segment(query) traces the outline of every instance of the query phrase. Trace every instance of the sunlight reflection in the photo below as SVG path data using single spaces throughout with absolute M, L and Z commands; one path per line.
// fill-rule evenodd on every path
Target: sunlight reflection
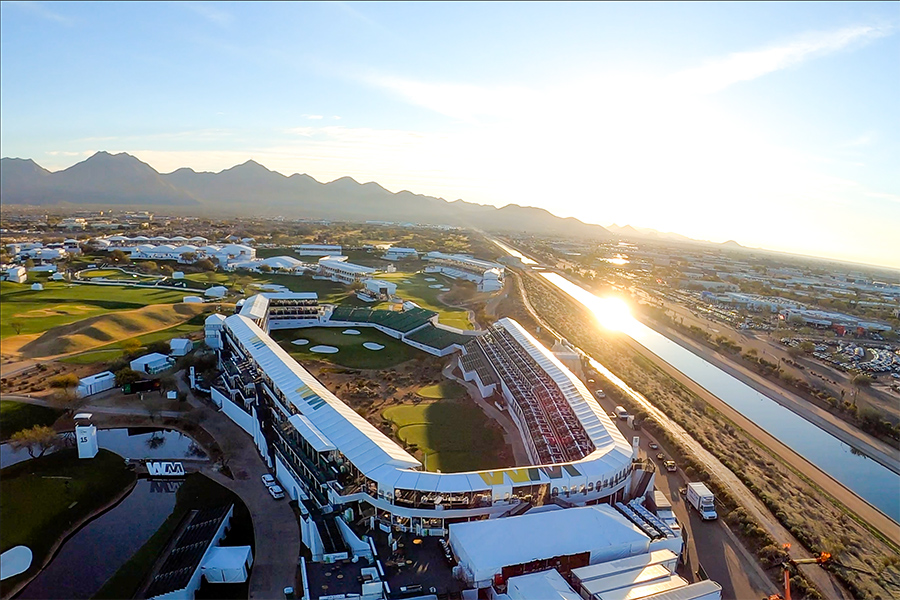
M 564 278 L 560 274 L 549 272 L 551 273 L 541 273 L 542 276 L 591 310 L 595 315 L 600 325 L 609 330 L 618 331 L 634 336 L 640 330 L 640 324 L 631 314 L 628 304 L 620 298 L 613 297 L 605 298 L 600 298 Z

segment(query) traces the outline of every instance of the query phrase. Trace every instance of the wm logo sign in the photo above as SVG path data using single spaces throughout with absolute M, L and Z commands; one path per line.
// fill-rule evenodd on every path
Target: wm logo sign
M 146 465 L 150 476 L 185 477 L 185 471 L 181 462 L 147 462 Z

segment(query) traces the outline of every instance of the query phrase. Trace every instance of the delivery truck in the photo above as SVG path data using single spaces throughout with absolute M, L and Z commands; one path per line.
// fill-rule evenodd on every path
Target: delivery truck
M 701 482 L 693 482 L 687 484 L 687 489 L 686 498 L 689 504 L 695 508 L 700 514 L 703 520 L 715 520 L 718 516 L 715 507 L 715 501 L 714 494 Z

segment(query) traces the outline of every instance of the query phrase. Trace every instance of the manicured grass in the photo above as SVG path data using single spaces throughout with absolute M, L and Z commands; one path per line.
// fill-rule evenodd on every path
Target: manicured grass
M 101 278 L 112 280 L 118 280 L 134 282 L 152 282 L 161 279 L 161 277 L 154 277 L 142 274 L 136 274 L 132 272 L 127 272 L 117 269 L 92 269 L 81 272 L 81 277 L 88 279 Z
M 383 417 L 397 426 L 397 435 L 403 442 L 415 446 L 427 455 L 427 467 L 429 471 L 455 472 L 479 470 L 509 466 L 499 457 L 504 445 L 502 434 L 495 428 L 485 427 L 488 419 L 477 405 L 470 401 L 443 401 L 413 405 L 403 405 L 391 407 L 383 411 Z
M 121 598 L 132 598 L 135 594 L 188 511 L 198 509 L 213 508 L 230 504 L 235 504 L 231 530 L 227 536 L 229 545 L 250 545 L 255 550 L 252 521 L 248 510 L 239 497 L 229 490 L 201 474 L 196 473 L 188 475 L 176 494 L 176 505 L 171 514 L 152 537 L 112 576 L 94 596 L 95 599 Z M 242 597 L 248 597 L 245 589 Z
M 205 309 L 202 304 L 152 305 L 129 311 L 120 311 L 98 316 L 54 328 L 18 348 L 25 357 L 41 357 L 85 351 L 108 345 L 116 341 L 155 333 L 159 330 L 175 327 L 200 314 Z
M 95 364 L 109 362 L 119 358 L 123 353 L 121 349 L 111 348 L 110 349 L 92 350 L 73 356 L 60 359 L 60 362 L 69 364 L 82 365 Z
M 1 400 L 0 405 L 0 439 L 5 440 L 18 431 L 38 425 L 47 426 L 52 425 L 64 411 L 46 407 L 6 400 Z
M 437 400 L 444 399 L 458 399 L 466 396 L 466 389 L 461 385 L 454 381 L 443 381 L 438 384 L 424 387 L 420 389 L 417 393 L 420 397 Z
M 361 335 L 346 335 L 341 333 L 346 328 L 308 328 L 292 330 L 277 330 L 271 333 L 273 338 L 300 363 L 310 360 L 319 360 L 350 368 L 365 369 L 381 369 L 393 366 L 419 356 L 424 353 L 369 327 L 356 327 Z M 325 354 L 310 352 L 310 348 L 317 345 L 326 345 L 340 348 L 337 354 Z M 364 342 L 373 342 L 385 346 L 382 350 L 374 351 L 362 347 Z M 289 343 L 297 339 L 308 339 L 310 344 L 298 346 Z
M 114 311 L 134 309 L 153 304 L 179 303 L 183 298 L 184 292 L 169 290 L 111 286 L 83 285 L 49 281 L 45 283 L 43 291 L 32 291 L 29 284 L 19 284 L 3 281 L 0 285 L 0 339 L 17 334 L 11 322 L 18 322 L 22 325 L 20 334 L 41 333 L 58 326 Z
M 0 489 L 0 520 L 4 524 L 0 531 L 0 552 L 18 545 L 27 545 L 34 554 L 32 565 L 25 573 L 2 582 L 0 592 L 4 595 L 16 583 L 34 574 L 43 562 L 54 542 L 74 525 L 113 499 L 135 480 L 135 475 L 125 467 L 123 457 L 103 449 L 92 460 L 79 460 L 75 449 L 70 448 L 36 459 L 15 464 L 0 471 L 3 483 Z
M 463 309 L 450 307 L 441 302 L 438 297 L 444 291 L 428 286 L 440 284 L 444 287 L 452 287 L 455 281 L 440 274 L 430 273 L 399 272 L 378 274 L 377 278 L 393 282 L 397 285 L 397 295 L 405 300 L 409 300 L 424 308 L 438 312 L 440 323 L 462 329 L 472 329 L 475 327 L 469 322 L 467 311 Z M 427 277 L 436 281 L 426 281 Z

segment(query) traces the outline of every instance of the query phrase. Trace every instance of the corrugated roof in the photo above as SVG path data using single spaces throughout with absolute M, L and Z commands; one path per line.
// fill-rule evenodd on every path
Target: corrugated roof
M 226 318 L 226 325 L 272 382 L 285 396 L 287 400 L 319 430 L 327 433 L 328 439 L 364 474 L 368 476 L 380 467 L 387 465 L 397 468 L 417 468 L 422 464 L 330 392 L 252 321 L 241 314 Z

